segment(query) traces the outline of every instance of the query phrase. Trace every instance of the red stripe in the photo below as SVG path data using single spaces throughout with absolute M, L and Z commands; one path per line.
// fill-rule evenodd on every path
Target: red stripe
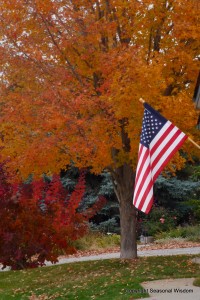
M 156 143 L 151 149 L 151 151 L 150 149 L 151 153 L 154 153 L 156 150 L 165 139 L 173 129 L 175 127 L 172 123 L 167 129 L 168 130 L 164 131 L 162 135 Z
M 137 193 L 138 194 L 134 195 L 134 201 L 135 199 L 134 203 L 136 204 L 137 200 L 140 195 L 141 192 L 144 185 L 145 179 L 147 178 L 148 174 L 152 174 L 151 173 L 150 163 L 147 167 L 147 168 L 144 175 L 143 175 L 141 183 L 139 188 L 138 189 Z M 141 199 L 139 204 L 138 204 L 139 206 L 145 194 L 146 190 L 145 191 Z M 147 187 L 148 187 L 150 183 L 152 186 L 151 182 L 151 180 Z
M 179 149 L 184 142 L 188 137 L 186 136 L 184 136 L 182 140 L 179 143 L 172 151 L 167 158 L 163 163 L 161 166 L 154 175 L 154 183 L 156 179 L 159 175 L 162 170 L 167 164 L 171 158 Z
M 135 196 L 134 194 L 134 198 L 137 199 L 139 194 L 140 194 L 143 187 L 145 181 L 149 173 L 151 173 L 150 164 L 147 166 L 147 168 L 144 174 L 143 175 L 142 179 L 139 186 L 138 185 L 138 189 L 137 191 Z M 149 156 L 149 151 L 146 151 L 145 155 L 147 152 L 147 157 L 145 161 L 145 163 Z M 139 183 L 136 183 L 136 187 L 138 184 Z M 136 201 L 133 202 L 136 203 Z
M 175 133 L 167 143 L 157 155 L 151 166 L 153 171 L 153 169 L 154 169 L 159 161 L 162 157 L 173 142 L 178 138 L 181 133 L 180 131 L 179 131 Z M 150 150 L 150 154 L 153 155 L 153 154 Z
M 144 147 L 141 143 L 140 145 L 140 149 L 138 157 L 138 166 L 139 166 L 141 158 L 141 154 Z M 141 164 L 140 167 L 140 169 L 137 169 L 136 172 L 135 183 L 135 187 L 138 179 L 139 174 L 138 176 L 138 174 L 142 171 L 140 170 L 141 169 Z
M 135 183 L 135 187 L 137 186 L 138 182 L 138 180 L 143 169 L 144 165 L 146 161 L 149 156 L 149 150 L 145 147 L 142 145 L 142 148 L 145 148 L 145 152 L 143 157 L 142 160 L 140 167 L 137 171 L 136 176 Z M 138 165 L 139 165 L 141 158 L 140 156 L 139 158 Z
M 145 211 L 145 212 L 147 215 L 150 211 L 152 207 L 154 198 L 153 199 L 153 195 L 152 198 L 151 198 Z
M 145 191 L 145 192 L 142 197 L 140 201 L 140 203 L 139 203 L 137 208 L 140 210 L 141 210 L 149 193 L 153 187 L 153 183 L 154 182 L 150 181 Z

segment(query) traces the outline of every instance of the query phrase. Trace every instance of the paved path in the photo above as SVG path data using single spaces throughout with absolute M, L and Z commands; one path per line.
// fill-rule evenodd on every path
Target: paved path
M 138 256 L 160 256 L 175 255 L 179 255 L 184 254 L 191 255 L 200 254 L 200 247 L 193 247 L 191 248 L 185 248 L 169 249 L 149 250 L 144 250 L 142 251 L 138 250 Z M 77 257 L 65 258 L 61 258 L 57 264 L 62 264 L 75 262 L 88 261 L 100 260 L 107 259 L 120 258 L 120 253 L 110 253 L 106 254 L 103 254 L 87 256 Z M 48 266 L 53 265 L 49 262 L 47 262 L 46 265 Z
M 138 256 L 145 256 L 160 256 L 175 255 L 179 255 L 184 254 L 191 255 L 200 254 L 200 247 L 182 248 L 172 249 L 168 249 L 148 250 L 139 251 L 140 246 L 138 246 Z M 46 266 L 58 265 L 68 263 L 80 262 L 87 261 L 102 260 L 107 259 L 120 258 L 120 254 L 119 252 L 117 253 L 111 253 L 87 256 L 77 257 L 65 258 L 61 258 L 56 264 L 52 264 L 50 261 L 46 262 Z M 0 269 L 0 271 L 8 271 L 11 269 L 7 267 L 4 270 Z

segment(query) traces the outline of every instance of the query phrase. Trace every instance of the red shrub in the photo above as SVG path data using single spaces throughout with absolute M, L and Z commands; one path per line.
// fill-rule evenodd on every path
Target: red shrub
M 76 250 L 71 245 L 71 241 L 75 240 L 83 236 L 87 232 L 88 226 L 88 221 L 105 203 L 105 199 L 101 196 L 93 207 L 83 212 L 78 211 L 79 204 L 84 195 L 85 189 L 85 181 L 83 173 L 71 195 L 62 185 L 59 176 L 54 175 L 50 184 L 41 179 L 30 184 L 12 184 L 8 182 L 9 176 L 5 170 L 3 163 L 0 167 L 0 216 L 0 262 L 4 267 L 9 266 L 13 269 L 31 268 L 44 265 L 46 260 L 56 262 L 61 249 L 67 252 L 72 252 Z

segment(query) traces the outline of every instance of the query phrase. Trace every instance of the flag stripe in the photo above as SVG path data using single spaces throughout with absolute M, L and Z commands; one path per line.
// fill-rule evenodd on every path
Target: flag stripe
M 153 202 L 153 185 L 156 179 L 162 170 L 176 151 L 180 148 L 183 143 L 188 137 L 183 133 L 175 126 L 171 122 L 167 120 L 147 104 L 145 102 L 145 110 L 143 120 L 143 124 L 141 136 L 140 143 L 138 158 L 138 163 L 136 172 L 135 187 L 133 202 L 136 208 L 146 213 L 150 212 Z
M 145 203 L 145 200 L 148 204 L 148 202 L 151 198 L 153 195 L 153 190 L 152 192 L 153 187 L 153 183 L 151 179 L 150 173 L 148 175 L 148 179 L 147 177 L 145 185 L 146 187 L 147 188 L 143 189 L 143 194 L 140 194 L 137 200 L 136 207 L 140 210 L 142 209 Z M 150 195 L 148 198 L 149 193 Z M 148 170 L 150 171 L 150 169 Z
M 169 121 L 166 122 L 166 123 L 154 138 L 151 142 L 151 148 L 153 148 L 156 143 L 159 142 L 159 141 L 163 135 L 164 131 L 165 133 L 171 125 L 172 123 Z
M 140 151 L 141 149 L 138 162 L 137 170 L 137 174 L 136 181 L 137 182 L 141 172 L 143 168 L 144 162 L 146 161 L 147 149 L 147 148 L 142 145 L 140 145 Z
M 154 141 L 154 140 L 151 142 L 149 147 L 151 155 L 152 163 L 153 163 L 155 158 L 156 158 L 158 154 L 165 145 L 170 139 L 176 131 L 173 125 L 171 123 L 170 125 L 166 131 L 161 130 L 162 135 L 160 137 L 154 145 L 152 148 L 152 145 Z
M 166 159 L 162 163 L 162 165 L 160 162 L 160 165 L 153 177 L 154 177 L 154 182 L 159 175 L 162 170 L 167 164 L 174 154 L 177 152 L 184 142 L 188 137 L 186 136 L 182 136 L 180 141 L 178 142 L 180 143 L 174 143 L 175 148 L 174 146 L 173 150 L 171 145 L 170 149 L 171 147 L 171 151 L 170 153 L 168 148 L 168 155 Z
M 141 210 L 142 211 L 147 213 L 148 209 L 149 211 L 151 207 L 153 202 L 153 185 L 152 185 L 148 195 L 146 198 L 146 199 Z
M 141 162 L 139 170 L 137 170 L 136 182 L 135 191 L 136 198 L 137 196 L 138 190 L 140 190 L 140 188 L 143 183 L 143 179 L 147 171 L 147 167 L 149 166 L 148 158 L 149 160 L 149 153 L 148 149 L 147 149 L 144 147 L 143 146 L 144 150 L 144 154 L 142 158 L 141 157 Z
M 153 194 L 152 197 L 149 201 L 145 209 L 144 210 L 144 207 L 142 211 L 146 213 L 147 215 L 151 209 L 151 208 L 153 204 L 153 199 L 154 201 Z M 152 188 L 152 195 L 153 193 L 153 186 Z
M 162 146 L 159 150 L 159 151 L 153 161 L 151 167 L 152 167 L 152 171 L 153 177 L 157 170 L 168 157 L 170 153 L 170 149 L 171 150 L 178 144 L 181 137 L 180 136 L 180 131 L 176 132 L 173 132 L 173 134 L 172 136 L 168 136 L 165 140 L 161 145 Z

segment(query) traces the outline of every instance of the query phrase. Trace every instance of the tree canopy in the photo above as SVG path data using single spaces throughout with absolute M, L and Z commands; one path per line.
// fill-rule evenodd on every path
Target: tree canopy
M 144 0 L 140 1 L 108 0 L 40 0 L 2 0 L 0 16 L 1 100 L 1 123 L 0 127 L 1 137 L 1 156 L 10 158 L 9 164 L 23 179 L 30 174 L 55 173 L 73 161 L 78 167 L 89 166 L 97 173 L 106 168 L 113 170 L 126 162 L 134 168 L 136 164 L 143 106 L 137 100 L 142 97 L 160 111 L 186 133 L 195 134 L 195 112 L 191 99 L 199 67 L 199 57 L 200 43 L 198 26 L 199 19 L 194 0 Z M 183 159 L 176 155 L 177 166 L 182 165 Z M 189 150 L 194 147 L 186 143 L 185 149 Z

